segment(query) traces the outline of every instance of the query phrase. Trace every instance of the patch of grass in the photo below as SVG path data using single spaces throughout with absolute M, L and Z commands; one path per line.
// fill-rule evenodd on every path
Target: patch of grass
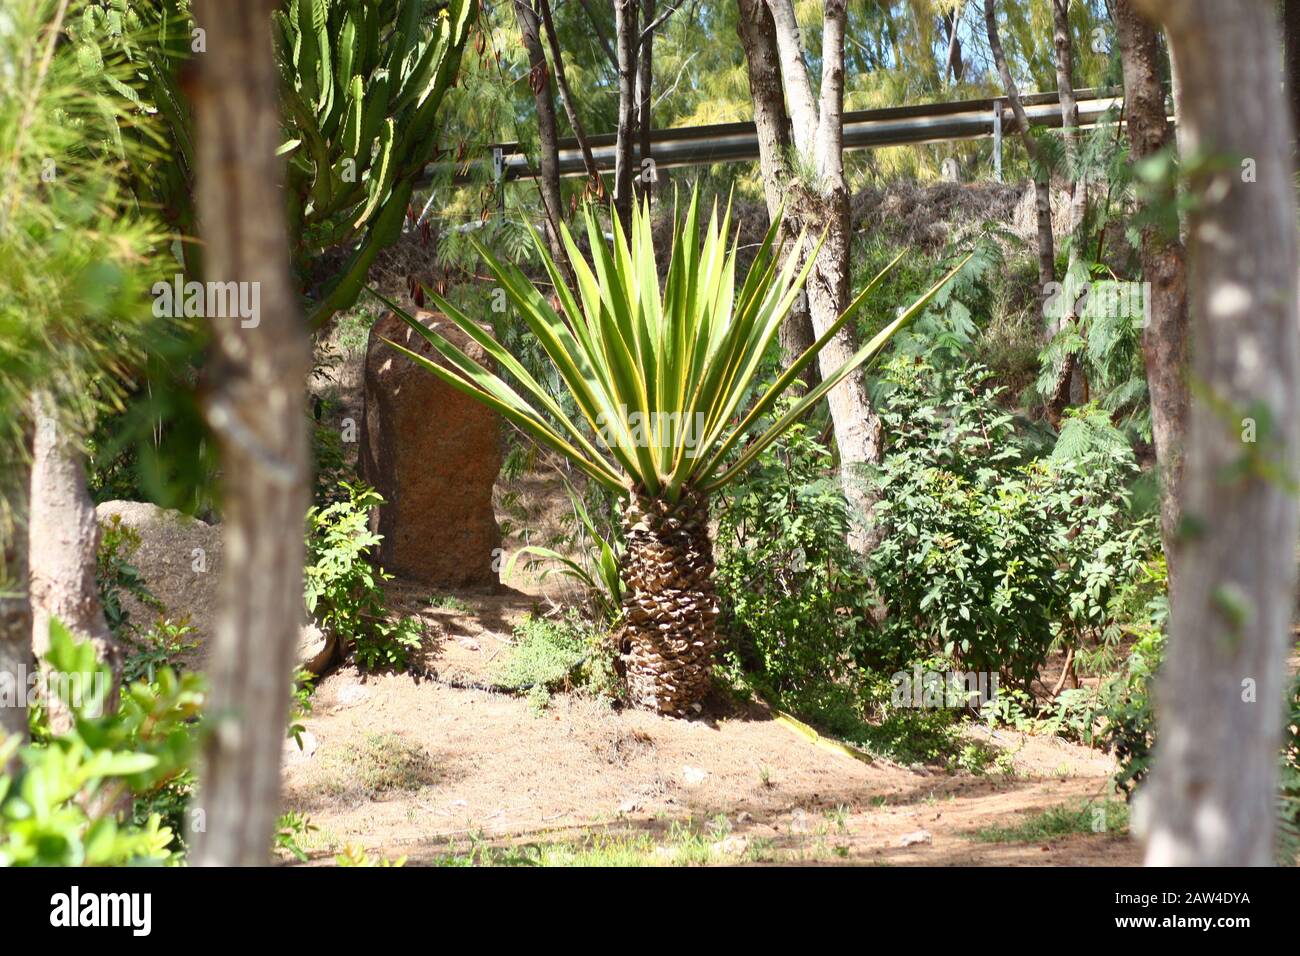
M 428 603 L 431 608 L 449 610 L 459 613 L 472 613 L 474 609 L 469 603 L 454 595 L 440 595 L 434 594 L 429 597 Z
M 436 780 L 436 768 L 430 755 L 422 746 L 391 732 L 369 735 L 362 744 L 352 745 L 336 752 L 327 752 L 325 759 L 333 774 L 326 788 L 336 796 L 363 796 L 371 801 L 390 793 L 416 791 Z
M 997 766 L 1001 752 L 996 748 L 980 741 L 968 741 L 956 752 L 950 755 L 947 762 L 947 768 L 949 772 L 965 771 L 977 776 L 981 776 L 988 772 L 990 768 Z
M 436 865 L 451 867 L 486 866 L 501 867 L 522 866 L 545 867 L 644 867 L 722 865 L 733 864 L 771 853 L 771 841 L 751 840 L 731 836 L 731 822 L 719 814 L 700 828 L 690 819 L 672 822 L 661 839 L 648 832 L 625 833 L 604 831 L 590 832 L 575 840 L 491 847 L 479 835 L 471 836 L 467 848 L 453 847 L 452 852 L 438 859 Z
M 986 827 L 973 832 L 970 838 L 983 843 L 1022 843 L 1039 842 L 1076 834 L 1128 832 L 1128 805 L 1121 801 L 1103 801 L 1098 803 L 1091 802 L 1083 805 L 1063 805 L 1026 815 L 1018 823 L 1004 827 Z
M 600 697 L 615 698 L 619 692 L 610 645 L 605 632 L 572 612 L 557 620 L 529 614 L 514 630 L 516 642 L 510 653 L 494 673 L 493 681 L 504 688 L 531 689 L 530 703 L 538 712 L 548 706 L 550 690 L 580 685 Z
M 379 315 L 376 309 L 366 304 L 357 304 L 352 310 L 340 314 L 335 321 L 334 341 L 340 351 L 346 354 L 355 354 L 364 350 L 367 346 L 370 330 Z

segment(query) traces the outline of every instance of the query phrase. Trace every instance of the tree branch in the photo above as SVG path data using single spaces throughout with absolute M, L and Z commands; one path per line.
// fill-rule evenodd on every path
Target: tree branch
M 814 140 L 819 123 L 818 108 L 814 99 L 797 21 L 791 0 L 766 0 L 776 28 L 778 50 L 781 62 L 783 83 L 787 98 L 796 150 L 810 158 L 813 154 Z

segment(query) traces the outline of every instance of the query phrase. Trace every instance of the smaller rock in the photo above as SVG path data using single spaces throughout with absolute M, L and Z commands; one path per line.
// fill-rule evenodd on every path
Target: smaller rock
M 702 783 L 709 774 L 705 770 L 687 765 L 682 767 L 682 774 L 683 780 L 687 785 L 692 786 Z
M 300 627 L 297 655 L 298 663 L 310 673 L 317 676 L 321 676 L 333 661 L 339 648 L 339 643 L 333 634 L 325 632 L 313 623 L 307 623 Z
M 896 842 L 896 846 L 906 847 L 919 844 L 932 842 L 932 836 L 929 831 L 922 829 L 900 836 Z
M 304 731 L 301 735 L 301 744 L 292 738 L 287 738 L 284 745 L 283 760 L 285 765 L 290 766 L 303 763 L 311 759 L 318 749 L 318 739 L 309 731 Z
M 712 844 L 712 850 L 720 856 L 733 857 L 739 857 L 745 854 L 749 846 L 749 841 L 745 837 L 732 834 Z
M 341 706 L 353 706 L 362 702 L 370 696 L 370 692 L 364 687 L 358 684 L 350 684 L 339 689 L 336 699 Z

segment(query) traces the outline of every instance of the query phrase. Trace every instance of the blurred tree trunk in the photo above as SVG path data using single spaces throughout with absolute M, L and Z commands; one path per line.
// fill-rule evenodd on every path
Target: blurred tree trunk
M 255 325 L 215 317 L 206 413 L 219 442 L 224 478 L 224 550 L 221 615 L 210 660 L 212 732 L 204 743 L 204 764 L 194 805 L 204 822 L 193 834 L 191 862 L 200 865 L 253 865 L 267 862 L 279 805 L 281 756 L 287 726 L 291 679 L 303 604 L 304 518 L 307 507 L 308 451 L 303 389 L 309 368 L 308 335 L 290 277 L 281 162 L 274 154 L 281 138 L 278 75 L 273 59 L 271 16 L 276 0 L 201 0 L 194 6 L 198 25 L 207 30 L 207 52 L 197 56 L 193 101 L 197 141 L 196 180 L 207 281 L 257 283 L 261 307 Z
M 806 284 L 813 333 L 823 335 L 849 304 L 851 226 L 848 189 L 844 178 L 842 125 L 846 10 L 845 0 L 827 0 L 823 11 L 820 92 L 815 98 L 792 0 L 767 0 L 775 37 L 777 61 L 789 111 L 794 148 L 809 168 L 806 176 L 794 169 L 785 185 L 786 216 L 796 237 L 800 228 L 807 228 L 801 258 L 811 255 L 824 229 L 825 236 Z M 870 404 L 864 373 L 859 368 L 826 395 L 841 461 L 841 479 L 851 518 L 849 545 L 857 553 L 866 554 L 874 544 L 870 518 L 873 502 L 865 481 L 864 466 L 879 461 L 882 448 L 882 424 Z M 857 351 L 857 337 L 853 324 L 848 322 L 818 353 L 823 378 L 833 373 Z
M 619 94 L 613 195 L 616 213 L 625 233 L 630 229 L 632 204 L 634 121 L 636 105 L 636 85 L 638 34 L 638 0 L 613 0 L 615 5 L 616 43 Z
M 559 225 L 563 219 L 558 152 L 558 128 L 553 86 L 540 33 L 540 20 L 529 0 L 514 0 L 515 13 L 530 65 L 529 83 L 533 92 L 538 124 L 540 158 L 538 187 L 543 203 L 545 219 L 545 234 L 553 257 L 567 275 L 569 269 L 568 255 L 559 235 Z
M 1084 271 L 1088 266 L 1080 261 L 1086 246 L 1085 222 L 1087 203 L 1087 183 L 1080 165 L 1079 134 L 1079 112 L 1073 85 L 1073 42 L 1069 20 L 1069 0 L 1051 0 L 1053 11 L 1055 61 L 1066 165 L 1068 177 L 1070 247 L 1068 255 L 1067 276 L 1087 282 Z M 1059 428 L 1064 409 L 1069 403 L 1082 401 L 1082 376 L 1079 371 L 1077 351 L 1071 350 L 1064 355 L 1052 389 L 1046 400 L 1046 416 L 1052 427 Z M 1066 313 L 1058 328 L 1078 325 L 1077 301 L 1067 282 L 1067 294 L 1064 299 Z
M 1283 0 L 1284 20 L 1285 84 L 1288 97 L 1293 126 L 1300 131 L 1300 0 Z
M 1151 865 L 1266 865 L 1273 862 L 1277 773 L 1296 577 L 1296 421 L 1300 350 L 1296 303 L 1297 249 L 1292 127 L 1281 87 L 1282 69 L 1277 21 L 1272 5 L 1256 0 L 1140 0 L 1135 7 L 1163 23 L 1177 61 L 1184 65 L 1181 143 L 1184 154 L 1207 161 L 1190 183 L 1188 292 L 1193 332 L 1191 375 L 1199 394 L 1191 405 L 1183 490 L 1183 540 L 1178 593 L 1172 607 L 1169 648 L 1157 701 L 1160 732 L 1151 777 L 1141 796 L 1138 819 Z
M 53 395 L 42 390 L 32 397 L 34 431 L 29 520 L 29 569 L 33 656 L 41 662 L 49 648 L 50 620 L 57 618 L 75 638 L 92 642 L 98 658 L 110 666 L 114 682 L 105 699 L 106 709 L 115 709 L 123 661 L 122 649 L 109 630 L 100 599 L 96 578 L 100 530 L 88 491 L 82 453 L 60 418 Z M 59 734 L 71 728 L 71 715 L 58 699 L 45 698 L 52 730 Z
M 0 560 L 0 739 L 16 734 L 26 741 L 28 732 L 26 702 L 27 688 L 26 679 L 35 666 L 31 645 L 32 621 L 28 586 L 28 505 L 30 481 L 30 464 L 26 458 L 27 448 L 14 449 L 12 459 L 0 463 Z
M 740 12 L 738 30 L 745 53 L 759 146 L 762 183 L 770 222 L 781 216 L 787 186 L 791 179 L 789 160 L 791 142 L 776 43 L 775 26 L 764 0 L 739 0 Z M 800 296 L 780 329 L 780 339 L 785 365 L 793 364 L 815 341 L 806 296 Z M 781 226 L 781 263 L 785 262 L 797 233 L 787 218 Z M 816 367 L 811 364 L 805 372 L 808 388 L 814 387 L 821 380 Z
M 1143 347 L 1151 405 L 1153 435 L 1161 476 L 1161 524 L 1163 548 L 1167 559 L 1170 595 L 1176 594 L 1178 579 L 1178 531 L 1181 515 L 1183 457 L 1187 428 L 1189 399 L 1187 379 L 1188 346 L 1187 287 L 1184 247 L 1178 235 L 1168 236 L 1152 221 L 1141 229 L 1142 280 L 1150 283 L 1150 318 L 1143 335 Z M 1123 69 L 1127 126 L 1131 160 L 1135 162 L 1175 146 L 1173 130 L 1167 119 L 1165 90 L 1162 83 L 1161 53 L 1157 30 L 1135 11 L 1132 0 L 1112 0 L 1113 16 Z
M 999 36 L 995 0 L 984 0 L 985 23 L 989 45 L 1005 91 L 1017 123 L 1017 127 L 1031 164 L 1035 194 L 1037 223 L 1037 242 L 1039 273 L 1040 314 L 1047 319 L 1045 306 L 1051 285 L 1055 282 L 1055 253 L 1051 214 L 1050 183 L 1050 166 L 1038 147 L 1022 104 L 1017 86 L 1011 74 Z M 1046 336 L 1050 339 L 1056 330 L 1051 323 L 1047 323 Z

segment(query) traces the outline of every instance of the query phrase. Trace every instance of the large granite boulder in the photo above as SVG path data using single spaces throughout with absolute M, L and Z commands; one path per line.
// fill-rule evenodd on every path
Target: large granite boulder
M 151 607 L 126 592 L 119 595 L 123 608 L 129 615 L 130 630 L 141 636 L 161 617 L 178 624 L 185 620 L 195 630 L 186 637 L 186 642 L 198 645 L 178 655 L 175 662 L 189 670 L 204 670 L 219 616 L 222 549 L 222 530 L 220 524 L 209 524 L 175 510 L 165 509 L 150 503 L 117 500 L 98 504 L 95 516 L 102 529 L 118 528 L 126 530 L 131 542 L 119 554 L 136 569 L 146 590 L 162 607 Z M 300 627 L 297 661 L 311 673 L 321 674 L 339 657 L 343 643 L 337 635 L 325 633 L 309 622 Z
M 121 595 L 123 609 L 129 613 L 131 627 L 139 633 L 145 632 L 161 615 L 177 623 L 187 618 L 194 631 L 187 639 L 200 647 L 183 654 L 178 662 L 191 669 L 202 669 L 206 646 L 214 636 L 219 604 L 219 589 L 222 549 L 221 527 L 150 503 L 127 501 L 107 501 L 96 506 L 96 518 L 102 529 L 108 530 L 116 526 L 129 530 L 134 547 L 125 547 L 120 556 L 139 570 L 144 586 L 162 605 L 161 610 L 147 606 L 130 594 Z
M 493 587 L 497 586 L 501 540 L 491 494 L 502 463 L 500 419 L 492 410 L 449 386 L 387 344 L 386 338 L 445 366 L 445 360 L 399 318 L 390 312 L 375 323 L 369 335 L 364 372 L 364 406 L 358 470 L 361 477 L 386 499 L 371 523 L 382 538 L 377 561 L 385 570 L 436 588 Z M 417 316 L 485 367 L 493 367 L 485 352 L 444 315 L 421 311 Z

